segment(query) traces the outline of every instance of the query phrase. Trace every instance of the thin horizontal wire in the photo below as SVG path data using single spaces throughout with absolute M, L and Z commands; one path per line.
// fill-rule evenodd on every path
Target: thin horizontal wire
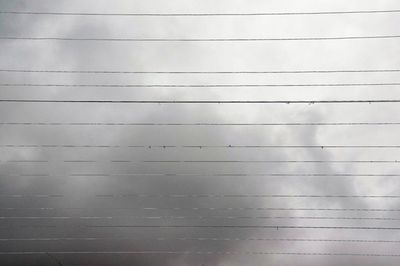
M 217 198 L 215 199 L 222 198 L 364 198 L 395 199 L 399 199 L 400 195 L 317 195 L 275 194 L 255 194 L 257 195 L 249 194 L 95 194 L 94 197 L 99 198 L 163 198 Z M 0 194 L 0 198 L 62 198 L 67 196 L 60 194 Z
M 224 194 L 176 194 L 162 195 L 140 194 L 122 194 L 118 195 L 108 194 L 100 194 L 95 197 L 139 197 L 162 198 L 382 198 L 395 199 L 400 198 L 400 196 L 396 195 L 296 195 L 286 194 L 288 195 L 280 194 L 262 195 L 228 194 L 222 195 Z
M 126 122 L 127 123 L 121 122 L 0 122 L 0 125 L 5 126 L 391 126 L 395 126 L 400 125 L 400 122 L 331 122 L 333 123 L 325 122 L 307 122 L 303 123 L 299 122 L 289 123 L 206 123 L 202 122 L 194 123 L 158 123 Z
M 183 164 L 190 163 L 251 163 L 280 164 L 302 163 L 335 164 L 345 164 L 349 163 L 354 164 L 395 164 L 400 163 L 400 160 L 146 160 L 142 161 L 124 160 L 110 160 L 106 161 L 96 160 L 62 160 L 58 161 L 40 160 L 11 160 L 1 161 L 0 162 L 7 163 L 58 163 L 56 162 L 65 163 L 105 163 L 118 164 L 127 163 L 131 164 L 152 163 L 185 163 Z
M 0 148 L 100 148 L 102 149 L 107 148 L 111 148 L 116 149 L 123 148 L 156 149 L 176 149 L 180 148 L 185 149 L 221 149 L 225 148 L 240 149 L 396 149 L 400 148 L 400 145 L 319 145 L 252 145 L 193 145 L 189 146 L 179 145 L 129 145 L 125 146 L 121 145 L 68 145 L 64 144 L 60 145 L 47 144 L 43 145 L 27 144 L 5 144 L 0 146 Z M 93 160 L 88 162 L 94 162 Z
M 275 230 L 284 229 L 320 229 L 343 230 L 400 230 L 400 227 L 375 227 L 353 226 L 302 226 L 280 225 L 86 225 L 83 227 L 92 228 L 163 228 L 167 229 L 180 228 L 220 228 L 243 229 L 277 229 Z
M 104 216 L 76 216 L 78 217 L 70 216 L 0 216 L 0 220 L 20 220 L 18 219 L 25 220 L 62 220 L 77 219 L 81 220 L 100 219 L 109 219 L 118 218 L 120 217 Z M 152 217 L 138 217 L 137 218 L 149 219 Z
M 166 255 L 170 254 L 177 255 L 175 254 L 184 255 L 202 255 L 200 256 L 209 255 L 243 255 L 254 256 L 263 255 L 286 256 L 330 256 L 363 257 L 400 257 L 400 254 L 367 253 L 316 253 L 294 252 L 263 252 L 255 251 L 257 252 L 249 251 L 19 251 L 15 252 L 0 252 L 0 255 L 9 255 L 13 256 L 18 255 L 37 255 L 39 254 L 44 255 L 49 254 L 58 255 L 67 255 L 65 254 L 75 255 L 83 254 L 90 255 L 105 255 L 136 254 L 150 254 L 157 255 L 155 254 Z
M 61 145 L 53 144 L 45 144 L 41 145 L 37 144 L 0 144 L 0 148 L 128 148 L 151 149 L 169 149 L 173 148 L 192 149 L 218 149 L 227 148 L 240 149 L 265 148 L 278 149 L 282 148 L 295 149 L 305 148 L 316 149 L 363 149 L 361 148 L 370 149 L 382 149 L 391 148 L 395 149 L 400 148 L 400 145 L 81 145 L 59 144 Z
M 341 73 L 373 73 L 400 72 L 400 69 L 349 69 L 327 70 L 282 70 L 260 71 L 123 71 L 109 70 L 111 71 L 103 70 L 50 70 L 42 69 L 44 70 L 24 69 L 0 69 L 0 72 L 32 73 L 48 73 L 71 74 L 315 74 L 322 73 L 320 74 Z
M 278 38 L 86 38 L 64 37 L 27 37 L 5 36 L 0 36 L 0 40 L 18 40 L 23 41 L 27 40 L 32 41 L 85 41 L 108 42 L 253 42 L 276 41 L 324 41 L 347 40 L 357 40 L 380 39 L 393 39 L 400 38 L 400 35 L 376 35 L 372 36 L 346 36 L 324 37 L 300 37 Z
M 69 210 L 122 210 L 145 211 L 331 211 L 338 212 L 336 211 L 357 212 L 400 212 L 400 209 L 390 209 L 368 208 L 284 208 L 262 207 L 172 207 L 168 208 L 154 207 L 132 208 L 126 207 L 84 207 L 21 207 L 0 207 L 0 210 L 5 211 L 18 211 L 25 210 L 46 211 Z
M 317 104 L 369 104 L 378 103 L 382 104 L 391 103 L 400 103 L 400 99 L 381 99 L 359 100 L 61 100 L 39 99 L 0 99 L 0 102 L 17 103 L 70 103 L 113 104 L 306 104 L 310 105 Z
M 394 9 L 389 10 L 360 10 L 338 11 L 323 11 L 301 12 L 263 12 L 241 13 L 99 13 L 77 12 L 56 12 L 34 11 L 20 11 L 6 10 L 0 11 L 0 14 L 21 15 L 40 15 L 63 16 L 140 16 L 147 16 L 160 17 L 164 16 L 169 17 L 179 17 L 202 16 L 279 16 L 302 15 L 335 15 L 358 14 L 368 14 L 391 13 L 399 13 L 400 10 Z
M 391 82 L 387 83 L 382 82 L 378 83 L 326 83 L 304 84 L 44 84 L 22 83 L 0 83 L 0 87 L 90 87 L 90 88 L 94 87 L 109 88 L 107 87 L 118 88 L 226 88 L 259 87 L 333 87 L 338 86 L 342 87 L 365 86 L 396 86 L 400 85 L 400 82 Z
M 184 146 L 178 146 L 176 147 L 189 148 L 275 148 L 314 148 L 321 149 L 328 148 L 326 149 L 335 148 L 333 149 L 340 148 L 400 148 L 400 145 L 188 145 Z M 160 148 L 168 148 L 168 146 L 160 146 Z M 148 148 L 154 147 L 152 146 L 145 146 Z
M 180 176 L 187 177 L 185 176 L 200 177 L 243 177 L 250 176 L 257 177 L 255 176 L 264 177 L 400 177 L 400 174 L 362 174 L 342 173 L 338 174 L 334 173 L 330 174 L 320 173 L 292 174 L 288 173 L 269 173 L 265 174 L 255 173 L 211 173 L 196 174 L 192 173 L 126 173 L 122 174 L 114 173 L 72 173 L 67 176 L 74 177 L 120 177 L 143 176 L 150 177 L 152 176 L 157 177 L 161 176 L 170 177 Z M 1 177 L 49 177 L 53 178 L 57 177 L 46 173 L 37 173 L 33 174 L 10 174 L 4 175 Z M 58 177 L 64 177 L 63 175 Z
M 400 227 L 382 227 L 360 226 L 312 226 L 278 225 L 75 225 L 74 228 L 77 229 L 81 228 L 84 229 L 93 228 L 91 229 L 114 228 L 133 228 L 152 229 L 156 228 L 161 229 L 168 229 L 191 228 L 221 229 L 269 229 L 273 230 L 286 229 L 307 229 L 330 230 L 395 230 L 400 230 Z M 54 229 L 60 227 L 55 225 L 15 225 L 11 224 L 7 226 L 0 226 L 0 229 L 30 228 L 52 228 Z
M 4 242 L 13 241 L 13 242 L 20 241 L 102 241 L 106 240 L 111 241 L 124 241 L 128 240 L 133 241 L 195 241 L 222 241 L 226 242 L 233 241 L 257 241 L 280 242 L 333 242 L 356 243 L 380 243 L 399 244 L 400 240 L 383 240 L 353 239 L 320 239 L 286 238 L 221 238 L 215 237 L 211 238 L 207 237 L 199 237 L 165 238 L 161 237 L 155 238 L 140 238 L 118 237 L 61 237 L 57 238 L 0 238 L 0 241 Z
M 216 219 L 239 220 L 243 219 L 254 220 L 262 219 L 263 220 L 271 220 L 275 219 L 282 220 L 293 220 L 297 219 L 302 220 L 364 220 L 368 221 L 372 220 L 379 221 L 399 221 L 400 218 L 388 217 L 341 217 L 319 216 L 76 216 L 78 217 L 70 216 L 0 216 L 0 220 L 72 220 L 76 219 L 83 220 L 89 220 L 94 219 L 99 220 L 104 219 L 108 220 L 113 219 L 140 219 L 163 220 L 182 220 L 186 219 L 190 220 L 194 219 L 199 220 Z
M 274 163 L 278 164 L 285 163 L 322 163 L 320 164 L 329 163 L 347 163 L 358 164 L 372 163 L 370 164 L 376 163 L 395 164 L 400 162 L 400 161 L 396 160 L 148 160 L 144 161 L 110 161 L 113 163 L 269 163 L 274 164 Z

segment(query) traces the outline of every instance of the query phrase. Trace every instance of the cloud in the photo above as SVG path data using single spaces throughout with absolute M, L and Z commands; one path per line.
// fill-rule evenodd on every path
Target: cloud
M 313 174 L 396 174 L 396 164 L 330 164 L 192 163 L 147 163 L 143 160 L 391 160 L 398 155 L 398 150 L 326 149 L 217 149 L 161 148 L 156 145 L 398 145 L 398 127 L 281 126 L 23 126 L 1 125 L 0 144 L 59 145 L 121 145 L 117 148 L 1 148 L 0 181 L 2 195 L 60 194 L 64 197 L 40 198 L 1 198 L 1 216 L 23 216 L 93 217 L 90 219 L 3 219 L 0 234 L 1 238 L 93 237 L 106 239 L 102 241 L 24 241 L 0 243 L 0 251 L 80 251 L 169 250 L 187 252 L 217 252 L 212 255 L 192 254 L 146 255 L 76 255 L 1 256 L 0 260 L 9 265 L 40 265 L 61 262 L 65 265 L 313 265 L 336 265 L 344 263 L 354 265 L 397 265 L 395 258 L 350 256 L 281 256 L 226 254 L 222 252 L 357 253 L 396 254 L 396 244 L 387 243 L 283 241 L 286 239 L 375 239 L 396 240 L 397 232 L 378 230 L 266 229 L 189 228 L 169 229 L 117 228 L 88 228 L 87 225 L 250 225 L 343 226 L 396 227 L 396 221 L 328 219 L 310 219 L 306 217 L 395 217 L 395 212 L 330 211 L 287 211 L 253 210 L 257 208 L 297 208 L 398 209 L 398 201 L 390 199 L 334 198 L 201 198 L 118 197 L 125 194 L 171 195 L 175 194 L 198 195 L 216 194 L 229 195 L 307 194 L 312 195 L 397 195 L 398 179 L 389 177 L 271 177 L 256 175 L 272 173 Z M 123 43 L 1 41 L 0 68 L 25 69 L 161 71 L 198 71 L 322 69 L 390 69 L 398 64 L 396 40 L 381 41 L 273 43 Z M 23 16 L 1 15 L 0 20 L 1 36 L 140 37 L 303 36 L 369 35 L 395 32 L 398 18 L 390 15 L 327 17 L 289 17 L 243 19 L 239 18 L 140 18 Z M 398 105 L 283 105 L 278 106 L 250 105 L 151 105 L 19 104 L 1 103 L 0 122 L 115 122 L 210 123 L 396 121 Z M 390 99 L 398 97 L 397 87 L 313 88 L 143 88 L 59 88 L 1 87 L 0 98 L 43 99 L 304 99 Z M 0 77 L 3 83 L 78 84 L 256 84 L 368 82 L 389 82 L 396 79 L 396 73 L 364 74 L 255 75 L 81 74 L 13 73 L 1 72 Z M 185 12 L 189 10 L 211 10 L 215 12 L 228 12 L 227 5 L 234 10 L 285 10 L 289 7 L 294 10 L 390 9 L 394 1 L 381 1 L 381 6 L 371 2 L 360 8 L 359 3 L 344 1 L 318 1 L 304 5 L 294 1 L 212 2 L 191 3 L 178 1 L 172 3 L 120 1 L 112 7 L 107 1 L 63 1 L 56 3 L 49 1 L 0 1 L 0 10 L 49 10 L 93 12 L 141 12 L 156 10 L 163 12 Z M 49 160 L 42 163 L 10 162 L 14 160 Z M 95 163 L 65 163 L 69 160 L 95 160 Z M 50 174 L 42 178 L 17 175 Z M 112 163 L 111 160 L 130 160 L 134 163 Z M 211 176 L 231 173 L 249 176 Z M 112 176 L 76 176 L 98 173 Z M 153 146 L 128 149 L 127 145 Z M 116 197 L 95 197 L 103 194 L 111 194 Z M 94 219 L 110 216 L 114 219 Z M 56 208 L 39 210 L 31 208 Z

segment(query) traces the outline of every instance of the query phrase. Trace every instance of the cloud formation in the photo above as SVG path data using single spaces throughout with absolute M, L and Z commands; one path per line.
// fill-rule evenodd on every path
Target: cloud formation
M 0 156 L 1 221 L 0 238 L 43 238 L 35 241 L 0 241 L 0 252 L 46 251 L 50 254 L 12 256 L 0 254 L 4 265 L 57 265 L 58 261 L 65 265 L 337 265 L 398 265 L 397 257 L 338 256 L 333 254 L 398 254 L 398 243 L 352 242 L 348 240 L 375 240 L 398 241 L 397 230 L 375 230 L 228 228 L 207 228 L 197 227 L 175 228 L 91 227 L 97 225 L 177 225 L 212 226 L 216 225 L 259 226 L 265 225 L 327 227 L 397 227 L 398 221 L 378 218 L 398 218 L 396 211 L 293 210 L 301 209 L 397 209 L 398 199 L 344 198 L 193 197 L 159 197 L 168 195 L 399 195 L 397 177 L 336 176 L 340 174 L 398 174 L 396 164 L 348 163 L 267 163 L 143 162 L 148 160 L 173 161 L 287 161 L 296 160 L 319 161 L 395 160 L 399 149 L 349 149 L 185 148 L 156 146 L 208 145 L 399 145 L 398 126 L 120 126 L 11 125 L 2 124 L 0 137 L 1 151 Z M 114 71 L 204 71 L 350 69 L 392 69 L 399 65 L 397 40 L 384 40 L 316 42 L 204 43 L 129 43 L 38 41 L 4 41 L 0 43 L 0 69 L 101 70 Z M 236 18 L 161 17 L 108 17 L 0 15 L 0 36 L 153 38 L 238 37 L 296 37 L 395 34 L 399 19 L 397 14 Z M 354 122 L 395 122 L 400 108 L 395 104 L 345 105 L 166 105 L 28 104 L 0 103 L 0 122 L 120 123 L 237 123 Z M 0 87 L 0 97 L 22 99 L 59 99 L 256 100 L 399 99 L 400 95 L 396 86 L 244 88 L 127 88 L 31 87 Z M 0 10 L 72 11 L 87 12 L 199 12 L 348 10 L 395 9 L 395 1 L 321 1 L 240 1 L 121 1 L 70 1 L 0 1 Z M 102 74 L 22 73 L 0 72 L 1 83 L 70 84 L 273 84 L 398 82 L 396 73 L 272 74 Z M 58 251 L 177 251 L 177 254 L 103 254 L 91 255 L 51 254 Z M 3 145 L 116 145 L 121 147 L 9 147 Z M 246 252 L 295 253 L 326 253 L 332 256 L 268 255 L 244 254 Z M 333 176 L 260 176 L 268 174 L 317 174 Z M 146 194 L 157 197 L 134 197 L 133 194 Z M 307 239 L 348 241 L 303 241 Z M 37 195 L 61 195 L 47 198 Z M 45 238 L 57 238 L 65 240 L 42 240 Z M 64 238 L 87 238 L 78 241 Z

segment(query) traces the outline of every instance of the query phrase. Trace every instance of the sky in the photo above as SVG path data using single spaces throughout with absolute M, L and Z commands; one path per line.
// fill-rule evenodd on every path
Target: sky
M 257 265 L 399 265 L 400 198 L 322 197 L 326 196 L 400 195 L 397 161 L 400 155 L 399 125 L 321 125 L 321 123 L 398 123 L 399 103 L 349 104 L 121 104 L 0 102 L 0 265 Z M 209 87 L 202 85 L 309 84 L 399 83 L 398 71 L 359 73 L 191 73 L 82 73 L 12 72 L 7 70 L 175 72 L 361 70 L 400 70 L 399 38 L 380 39 L 303 41 L 195 42 L 112 42 L 106 41 L 0 40 L 0 99 L 93 100 L 250 100 L 284 101 L 353 100 L 400 100 L 398 85 L 347 86 Z M 399 35 L 400 13 L 258 16 L 71 16 L 0 14 L 0 37 L 123 38 L 287 38 Z M 302 12 L 399 9 L 395 0 L 370 1 L 340 0 L 268 0 L 138 1 L 134 0 L 0 1 L 0 11 L 115 13 L 215 13 Z M 378 148 L 272 148 L 267 146 L 382 146 Z M 268 197 L 272 195 L 315 195 L 321 197 Z M 155 87 L 117 87 L 112 85 L 159 85 Z M 200 87 L 165 87 L 160 85 L 196 85 Z M 78 86 L 47 86 L 52 85 L 102 85 L 102 87 Z M 290 123 L 316 123 L 320 125 L 286 125 Z

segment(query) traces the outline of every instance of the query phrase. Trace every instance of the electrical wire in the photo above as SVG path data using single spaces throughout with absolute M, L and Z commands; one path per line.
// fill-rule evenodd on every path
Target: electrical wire
M 338 11 L 323 11 L 301 12 L 271 12 L 231 13 L 100 13 L 78 12 L 58 12 L 36 11 L 26 11 L 4 10 L 0 11 L 0 14 L 19 15 L 40 15 L 63 16 L 134 16 L 138 17 L 142 16 L 161 17 L 181 17 L 212 16 L 289 16 L 293 15 L 297 16 L 312 15 L 339 15 L 362 14 L 375 14 L 400 13 L 400 10 L 396 9 L 391 9 L 387 10 L 360 10 Z
M 295 219 L 304 220 L 344 220 L 367 221 L 400 221 L 400 218 L 390 217 L 346 217 L 342 216 L 338 217 L 326 216 L 0 216 L 0 220 L 77 220 L 102 220 L 121 219 L 138 219 L 161 220 L 205 220 L 209 219 L 228 220 L 240 220 L 244 219 L 249 220 L 297 220 Z
M 400 177 L 400 174 L 371 174 L 367 173 L 363 174 L 341 173 L 296 173 L 251 173 L 126 173 L 122 174 L 118 173 L 73 173 L 66 176 L 71 177 L 137 177 L 147 177 L 145 178 L 154 177 L 214 177 L 212 178 L 219 177 Z M 2 175 L 1 178 L 5 178 L 8 177 L 12 178 L 21 177 L 35 177 L 58 178 L 65 178 L 65 176 L 54 176 L 50 174 L 46 173 L 31 173 L 27 174 L 23 173 L 21 174 L 10 174 Z
M 392 82 L 386 83 L 380 82 L 382 83 L 326 83 L 304 84 L 44 84 L 22 83 L 17 83 L 13 84 L 9 83 L 0 83 L 0 87 L 71 87 L 108 88 L 108 87 L 113 88 L 235 88 L 258 87 L 337 87 L 335 86 L 342 87 L 369 86 L 399 86 L 400 82 Z
M 400 212 L 400 209 L 374 208 L 291 208 L 269 207 L 144 207 L 140 208 L 128 207 L 65 207 L 0 207 L 0 210 L 5 211 L 54 211 L 63 210 L 61 211 L 70 210 L 114 210 L 149 211 L 318 211 L 347 212 Z
M 331 256 L 354 257 L 400 257 L 400 254 L 380 253 L 321 253 L 313 252 L 315 253 L 299 252 L 272 252 L 250 251 L 17 251 L 11 252 L 0 252 L 0 255 L 18 256 L 23 255 L 44 255 L 48 254 L 59 255 L 83 255 L 81 254 L 90 255 L 125 255 L 129 254 L 134 255 L 143 255 L 148 254 L 157 255 L 197 255 L 201 256 L 210 255 L 224 255 L 257 256 L 261 255 L 286 256 Z
M 96 194 L 92 197 L 99 198 L 109 199 L 116 198 L 173 198 L 177 199 L 198 198 L 212 198 L 216 199 L 231 198 L 359 198 L 382 199 L 400 199 L 400 195 L 333 195 L 301 194 L 235 194 Z M 66 195 L 58 194 L 0 194 L 0 198 L 61 198 L 66 197 Z
M 129 160 L 120 159 L 116 160 L 101 161 L 97 160 L 62 160 L 58 161 L 40 160 L 12 160 L 0 161 L 0 163 L 54 163 L 58 162 L 63 163 L 101 163 L 120 164 L 127 163 L 131 164 L 152 163 L 167 163 L 177 164 L 185 163 L 183 164 L 192 163 L 232 163 L 265 164 L 293 164 L 304 163 L 327 164 L 349 164 L 347 163 L 356 164 L 396 164 L 400 163 L 400 160 L 149 160 L 137 161 Z
M 232 237 L 233 238 L 208 237 L 187 237 L 167 238 L 161 237 L 149 239 L 150 238 L 140 238 L 118 237 L 58 237 L 60 238 L 54 237 L 56 238 L 0 238 L 0 241 L 6 242 L 29 241 L 150 241 L 201 241 L 221 241 L 226 242 L 235 241 L 233 242 L 242 241 L 256 241 L 279 242 L 333 242 L 356 243 L 378 243 L 395 244 L 399 244 L 400 240 L 364 239 L 318 239 L 296 238 L 238 238 Z
M 187 123 L 181 123 L 143 122 L 0 122 L 0 126 L 396 126 L 400 125 L 400 122 L 330 122 L 305 122 L 271 123 L 212 123 L 207 122 Z M 146 146 L 150 146 L 157 147 L 157 145 L 145 145 Z M 164 147 L 169 145 L 158 145 Z M 200 145 L 201 147 L 205 147 L 207 145 Z
M 91 145 L 85 144 L 81 145 L 65 144 L 56 145 L 58 144 L 41 144 L 43 145 L 35 144 L 0 144 L 0 148 L 100 148 L 102 149 L 107 148 L 111 148 L 115 149 L 124 148 L 155 149 L 200 149 L 225 149 L 223 148 L 231 149 L 229 148 L 236 149 L 396 149 L 400 148 L 400 145 Z
M 380 99 L 358 100 L 62 100 L 40 99 L 0 99 L 0 103 L 65 103 L 96 104 L 165 104 L 306 104 L 310 105 L 319 104 L 377 104 L 400 103 L 400 99 Z
M 329 41 L 352 40 L 362 40 L 385 39 L 395 39 L 400 38 L 400 35 L 374 35 L 372 36 L 345 36 L 323 37 L 297 37 L 275 38 L 91 38 L 83 37 L 79 38 L 75 37 L 28 37 L 6 36 L 0 36 L 0 40 L 28 41 L 66 41 L 105 42 L 255 42 L 278 41 Z
M 128 71 L 106 70 L 55 70 L 45 69 L 41 70 L 29 69 L 0 69 L 0 72 L 21 73 L 45 73 L 68 74 L 324 74 L 347 73 L 385 73 L 400 72 L 400 69 L 347 69 L 325 70 L 281 70 L 259 71 Z

